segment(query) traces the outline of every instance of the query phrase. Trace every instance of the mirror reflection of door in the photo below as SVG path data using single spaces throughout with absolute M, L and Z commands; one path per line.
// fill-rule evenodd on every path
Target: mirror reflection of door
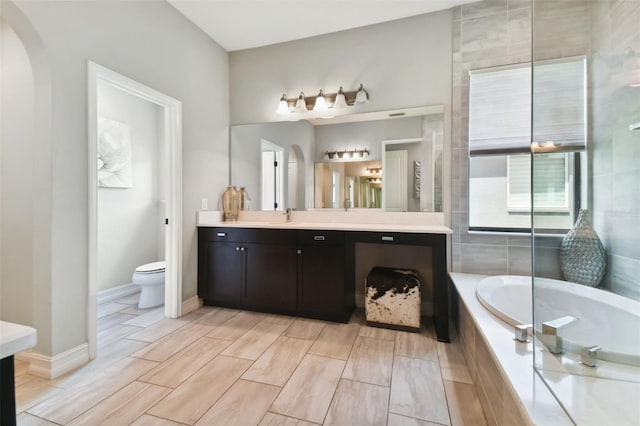
M 384 196 L 384 207 L 386 211 L 407 211 L 408 200 L 407 191 L 407 150 L 399 150 L 395 151 L 385 151 L 385 162 L 383 165 L 383 178 L 384 184 L 383 188 Z
M 332 208 L 340 208 L 341 206 L 340 200 L 341 200 L 340 182 L 341 178 L 341 174 L 338 172 L 332 172 Z
M 262 142 L 262 164 L 261 207 L 262 210 L 282 210 L 284 205 L 283 194 L 283 154 L 284 150 L 282 147 L 263 139 Z

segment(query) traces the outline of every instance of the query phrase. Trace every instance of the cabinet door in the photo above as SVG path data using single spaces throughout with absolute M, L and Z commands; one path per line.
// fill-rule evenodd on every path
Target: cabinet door
M 344 321 L 345 311 L 345 293 L 344 280 L 345 272 L 344 265 L 345 259 L 344 246 L 338 245 L 307 245 L 300 248 L 298 265 L 299 269 L 298 302 L 298 308 L 301 314 L 322 319 Z
M 294 245 L 285 244 L 263 244 L 245 243 L 244 247 L 245 265 L 244 269 L 245 277 L 245 286 L 244 303 L 247 307 L 277 312 L 294 312 L 296 307 L 296 258 Z
M 206 256 L 202 259 L 205 263 L 202 265 L 205 278 L 204 282 L 199 284 L 199 295 L 209 303 L 217 303 L 233 305 L 240 305 L 243 285 L 242 278 L 242 253 L 240 250 L 241 246 L 239 243 L 217 242 L 206 241 L 205 246 Z

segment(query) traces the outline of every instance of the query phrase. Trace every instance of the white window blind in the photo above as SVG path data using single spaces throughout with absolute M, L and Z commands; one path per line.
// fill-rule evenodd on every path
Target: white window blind
M 531 65 L 527 64 L 473 71 L 470 72 L 469 105 L 469 152 L 471 156 L 530 152 L 532 140 L 542 144 L 551 140 L 559 150 L 582 150 L 585 145 L 585 110 L 586 106 L 585 81 L 585 58 L 564 58 L 562 59 L 535 63 L 533 74 L 533 117 L 534 127 L 532 139 L 531 134 Z
M 536 212 L 568 212 L 570 207 L 569 162 L 566 153 L 538 155 L 534 158 L 534 166 L 535 170 L 533 187 L 534 195 L 533 199 Z M 531 188 L 531 155 L 509 155 L 508 160 L 508 199 L 507 206 L 509 211 L 524 211 L 531 210 L 531 198 L 530 194 Z

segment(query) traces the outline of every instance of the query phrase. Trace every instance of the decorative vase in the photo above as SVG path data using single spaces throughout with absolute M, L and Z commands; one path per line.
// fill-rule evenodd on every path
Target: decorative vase
M 222 205 L 224 217 L 224 221 L 233 221 L 237 220 L 238 216 L 239 206 L 239 195 L 237 190 L 233 186 L 228 186 L 226 190 L 222 193 Z
M 245 188 L 246 187 L 240 187 L 240 190 L 238 191 L 239 201 L 239 210 L 242 211 L 246 210 L 250 210 L 250 202 L 251 200 L 248 193 Z
M 606 252 L 603 245 L 594 229 L 591 226 L 588 217 L 588 210 L 582 209 L 579 213 L 578 217 L 574 226 L 564 237 L 560 247 L 560 261 L 561 267 L 565 280 L 576 283 L 594 287 L 598 285 L 604 276 L 606 267 Z

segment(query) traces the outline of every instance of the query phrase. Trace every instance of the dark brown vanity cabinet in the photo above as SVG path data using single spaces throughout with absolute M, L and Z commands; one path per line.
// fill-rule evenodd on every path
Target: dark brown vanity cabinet
M 301 315 L 336 321 L 347 322 L 354 306 L 354 293 L 346 290 L 345 281 L 345 241 L 344 232 L 336 231 L 314 231 L 298 230 L 298 311 Z
M 208 304 L 287 313 L 296 311 L 296 253 L 295 248 L 296 234 L 294 230 L 249 229 L 227 228 L 198 228 L 198 295 Z
M 346 322 L 354 308 L 354 293 L 345 289 L 345 243 L 344 232 L 338 231 L 319 232 L 288 229 L 216 228 L 201 227 L 198 231 L 198 295 L 209 305 L 217 305 L 304 316 L 321 319 Z

